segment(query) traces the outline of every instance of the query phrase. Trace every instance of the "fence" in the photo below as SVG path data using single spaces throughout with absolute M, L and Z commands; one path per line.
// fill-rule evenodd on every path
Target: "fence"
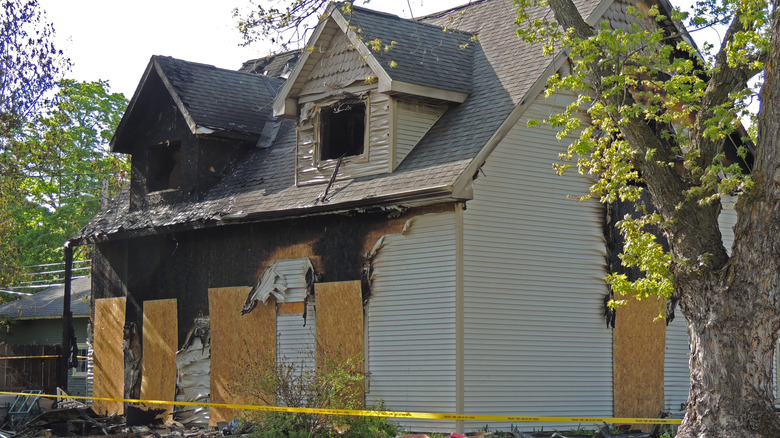
M 29 389 L 39 389 L 49 394 L 56 393 L 59 359 L 61 352 L 60 345 L 0 345 L 0 390 L 12 392 Z

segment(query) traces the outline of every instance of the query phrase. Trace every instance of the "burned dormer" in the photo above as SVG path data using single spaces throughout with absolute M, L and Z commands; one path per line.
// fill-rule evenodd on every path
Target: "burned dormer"
M 338 5 L 331 5 L 274 103 L 274 115 L 296 119 L 297 140 L 296 155 L 296 182 L 298 186 L 392 172 L 404 159 L 449 107 L 466 101 L 471 88 L 472 58 L 475 44 L 469 35 L 352 6 L 348 13 Z
M 253 147 L 269 147 L 278 126 L 272 115 L 271 104 L 278 88 L 283 84 L 281 80 L 261 75 L 222 69 L 207 65 L 183 61 L 168 57 L 153 56 L 111 142 L 112 151 L 131 154 L 131 209 L 135 210 L 151 206 L 198 200 L 214 185 L 241 156 Z

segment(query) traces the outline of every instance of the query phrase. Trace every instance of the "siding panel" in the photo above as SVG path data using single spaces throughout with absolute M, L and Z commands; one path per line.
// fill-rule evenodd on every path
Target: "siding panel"
M 549 102 L 542 100 L 534 103 L 492 154 L 474 184 L 474 200 L 468 202 L 464 217 L 464 410 L 466 414 L 611 416 L 613 407 L 612 390 L 612 331 L 604 327 L 603 298 L 607 290 L 604 282 L 606 250 L 603 235 L 604 211 L 597 202 L 580 203 L 568 196 L 587 193 L 588 180 L 573 171 L 558 177 L 550 166 L 565 149 L 566 142 L 556 143 L 553 130 L 545 127 L 527 127 L 529 117 L 544 117 L 550 113 Z M 523 424 L 521 428 L 529 430 L 533 427 L 572 427 L 568 424 Z M 484 427 L 484 422 L 466 422 L 466 432 Z M 510 423 L 489 424 L 491 429 L 509 429 Z
M 374 405 L 383 402 L 388 409 L 410 411 L 455 412 L 456 405 L 455 382 L 455 212 L 423 215 L 417 218 L 407 233 L 388 235 L 374 262 L 375 276 L 368 304 L 368 351 L 366 363 L 370 378 L 367 402 Z M 449 432 L 455 429 L 454 421 L 406 420 L 402 425 L 413 430 Z

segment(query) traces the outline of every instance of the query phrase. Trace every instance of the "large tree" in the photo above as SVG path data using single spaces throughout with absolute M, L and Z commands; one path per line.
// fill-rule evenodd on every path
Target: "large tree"
M 550 53 L 566 49 L 570 55 L 571 75 L 550 78 L 548 94 L 562 89 L 580 96 L 568 110 L 547 120 L 567 133 L 579 135 L 563 158 L 576 161 L 578 171 L 592 175 L 595 181 L 587 197 L 610 203 L 618 200 L 634 202 L 637 214 L 618 223 L 625 240 L 623 264 L 645 274 L 636 282 L 616 273 L 607 279 L 619 299 L 621 295 L 658 296 L 678 302 L 687 321 L 690 338 L 691 389 L 686 414 L 679 437 L 780 437 L 780 419 L 773 406 L 772 360 L 780 326 L 780 82 L 780 18 L 776 3 L 765 0 L 706 0 L 698 4 L 690 23 L 695 26 L 724 25 L 723 39 L 711 54 L 697 52 L 678 20 L 686 18 L 659 8 L 629 11 L 637 24 L 618 29 L 585 21 L 571 0 L 513 0 L 518 8 L 517 20 L 519 32 L 527 42 L 545 44 Z M 251 29 L 289 31 L 289 26 L 323 4 L 317 0 L 294 0 L 288 8 L 262 9 L 241 19 L 240 29 L 249 40 L 255 37 Z M 718 220 L 723 195 L 738 195 L 736 234 L 730 254 L 723 245 Z M 551 8 L 554 21 L 530 20 L 534 8 Z M 757 111 L 747 110 L 756 87 L 761 87 Z M 655 236 L 660 232 L 669 244 L 663 245 Z M 561 171 L 572 165 L 565 163 L 558 166 Z
M 120 187 L 129 168 L 127 160 L 109 152 L 109 141 L 128 103 L 121 93 L 110 93 L 106 82 L 79 82 L 72 80 L 64 80 L 58 83 L 58 91 L 50 106 L 26 125 L 13 143 L 13 157 L 7 160 L 16 170 L 14 186 L 25 196 L 13 206 L 12 212 L 17 228 L 16 234 L 10 239 L 19 249 L 19 265 L 62 262 L 63 257 L 63 243 L 89 221 L 101 209 L 101 202 L 110 199 Z
M 607 203 L 619 198 L 635 202 L 639 215 L 619 223 L 626 240 L 622 263 L 639 268 L 647 275 L 634 283 L 617 274 L 608 280 L 619 294 L 659 295 L 677 301 L 688 322 L 691 384 L 686 415 L 678 437 L 779 437 L 780 420 L 773 406 L 772 362 L 780 324 L 780 120 L 779 115 L 780 18 L 775 5 L 762 0 L 709 1 L 699 4 L 694 24 L 727 23 L 723 40 L 711 58 L 700 58 L 681 30 L 654 8 L 644 12 L 634 11 L 636 23 L 652 18 L 657 24 L 655 31 L 637 25 L 622 29 L 588 25 L 570 0 L 549 0 L 556 23 L 523 22 L 529 8 L 547 6 L 534 0 L 517 0 L 521 35 L 565 47 L 571 54 L 573 74 L 551 79 L 549 92 L 562 89 L 574 90 L 580 97 L 577 103 L 550 121 L 568 130 L 577 129 L 583 112 L 588 123 L 569 150 L 569 157 L 575 158 L 580 171 L 597 177 L 589 195 Z M 730 254 L 723 245 L 717 219 L 721 208 L 721 196 L 739 194 L 734 242 Z M 753 139 L 742 129 L 741 118 L 751 115 L 744 109 L 752 94 L 751 79 L 763 80 Z M 652 235 L 657 226 L 669 244 L 666 252 Z M 649 191 L 652 206 L 642 205 L 640 191 Z
M 18 264 L 19 249 L 9 237 L 16 235 L 17 227 L 11 213 L 13 207 L 24 200 L 24 195 L 19 186 L 19 170 L 14 164 L 12 148 L 20 129 L 42 106 L 43 102 L 58 80 L 61 70 L 68 68 L 69 62 L 53 44 L 53 27 L 45 19 L 37 0 L 0 0 L 2 7 L 0 14 L 0 255 L 0 285 L 9 280 Z

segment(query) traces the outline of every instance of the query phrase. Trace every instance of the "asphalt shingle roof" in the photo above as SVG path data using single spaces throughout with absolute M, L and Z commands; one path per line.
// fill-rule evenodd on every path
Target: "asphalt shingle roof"
M 53 318 L 61 317 L 63 310 L 64 286 L 60 285 L 48 288 L 29 296 L 23 296 L 16 300 L 0 306 L 0 316 L 4 317 L 20 319 Z M 80 277 L 72 279 L 71 286 L 71 310 L 74 317 L 87 317 L 91 314 L 89 305 L 91 286 L 91 277 Z
M 364 43 L 377 39 L 381 42 L 381 48 L 371 52 L 392 79 L 427 86 L 468 93 L 472 83 L 472 71 L 471 60 L 475 45 L 471 40 L 472 34 L 454 29 L 444 30 L 444 26 L 433 25 L 420 21 L 405 19 L 389 14 L 353 6 L 353 13 L 345 17 Z M 396 44 L 387 51 L 383 47 Z
M 283 81 L 266 76 L 218 68 L 211 65 L 188 62 L 169 57 L 154 56 L 151 61 L 157 64 L 174 89 L 193 121 L 199 126 L 259 134 L 262 130 L 265 122 L 273 118 L 269 102 L 272 101 Z
M 172 226 L 189 229 L 212 225 L 227 215 L 272 218 L 351 207 L 376 205 L 380 200 L 397 200 L 427 191 L 451 190 L 451 187 L 517 105 L 525 99 L 530 89 L 552 62 L 552 58 L 543 56 L 542 46 L 525 44 L 516 36 L 515 9 L 510 0 L 480 0 L 458 8 L 412 21 L 380 13 L 364 13 L 358 9 L 355 19 L 369 36 L 375 34 L 384 41 L 402 40 L 386 59 L 394 59 L 403 68 L 387 70 L 413 83 L 453 83 L 470 78 L 469 95 L 465 102 L 450 107 L 393 172 L 339 181 L 334 184 L 325 203 L 316 200 L 325 188 L 320 184 L 297 187 L 295 183 L 295 129 L 292 121 L 284 119 L 273 148 L 252 150 L 239 165 L 198 202 L 163 206 L 151 211 L 130 212 L 127 192 L 123 193 L 105 210 L 96 216 L 76 238 L 82 241 L 99 241 L 120 233 L 139 234 L 154 233 L 159 227 Z M 438 45 L 437 41 L 453 42 L 474 33 L 478 37 L 466 50 Z M 405 45 L 422 35 L 430 35 L 432 47 L 410 51 Z M 581 13 L 587 18 L 602 0 L 577 0 Z M 537 9 L 531 18 L 549 18 L 552 13 L 549 9 Z M 444 34 L 443 26 L 461 31 Z M 422 56 L 424 62 L 415 65 L 414 56 Z M 464 74 L 451 73 L 458 69 L 466 70 Z

